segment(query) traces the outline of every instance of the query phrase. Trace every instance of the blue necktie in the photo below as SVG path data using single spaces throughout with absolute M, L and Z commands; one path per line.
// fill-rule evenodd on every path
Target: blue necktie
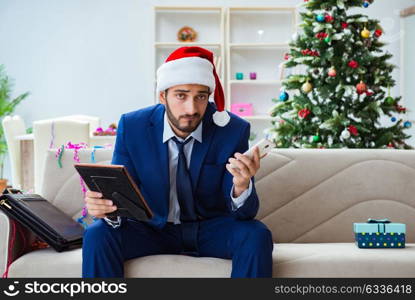
M 191 179 L 189 171 L 187 167 L 186 158 L 184 151 L 184 145 L 191 141 L 193 137 L 191 137 L 184 142 L 180 142 L 175 136 L 171 139 L 176 143 L 179 151 L 176 178 L 176 182 L 177 196 L 180 207 L 180 217 L 183 241 L 183 254 L 196 255 L 197 257 L 197 237 L 199 222 L 197 221 L 197 217 L 193 195 Z

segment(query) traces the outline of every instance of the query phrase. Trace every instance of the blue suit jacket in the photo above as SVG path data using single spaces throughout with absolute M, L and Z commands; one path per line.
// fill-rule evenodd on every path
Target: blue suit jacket
M 225 166 L 229 158 L 236 152 L 244 153 L 248 148 L 248 140 L 250 133 L 250 124 L 232 113 L 230 122 L 224 127 L 219 127 L 213 123 L 212 116 L 216 109 L 214 103 L 209 103 L 203 119 L 202 143 L 194 142 L 190 164 L 190 172 L 197 210 L 202 217 L 209 218 L 226 215 L 233 215 L 239 219 L 253 219 L 258 211 L 259 203 L 254 184 L 254 178 L 252 192 L 244 204 L 237 211 L 232 211 L 230 194 L 233 183 L 233 176 L 227 171 Z M 158 104 L 146 108 L 131 112 L 122 115 L 118 125 L 116 141 L 112 163 L 126 166 L 153 212 L 155 216 L 151 219 L 150 224 L 162 228 L 166 223 L 169 210 L 169 170 L 168 145 L 162 141 L 165 106 Z

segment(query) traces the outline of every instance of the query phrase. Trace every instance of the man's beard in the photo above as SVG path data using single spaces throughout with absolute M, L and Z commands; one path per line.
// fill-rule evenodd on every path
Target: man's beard
M 172 113 L 169 106 L 167 100 L 166 102 L 166 108 L 167 116 L 169 120 L 175 128 L 183 132 L 190 133 L 194 131 L 198 126 L 202 120 L 202 119 L 198 113 L 191 115 L 185 115 L 179 116 L 178 120 Z M 180 118 L 184 118 L 186 117 L 190 117 L 199 118 L 198 122 L 193 127 L 192 125 L 186 126 L 181 126 L 180 123 Z

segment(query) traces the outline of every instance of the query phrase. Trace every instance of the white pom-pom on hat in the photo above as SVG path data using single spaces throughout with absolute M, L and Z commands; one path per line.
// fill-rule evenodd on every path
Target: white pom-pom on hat
M 215 124 L 221 127 L 222 127 L 226 126 L 229 122 L 230 121 L 230 117 L 227 111 L 216 111 L 213 115 L 213 120 Z

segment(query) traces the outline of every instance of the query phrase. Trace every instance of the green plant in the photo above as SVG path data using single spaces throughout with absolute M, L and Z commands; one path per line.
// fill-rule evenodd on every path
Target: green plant
M 4 117 L 13 113 L 17 105 L 30 94 L 27 92 L 22 94 L 13 99 L 11 96 L 13 84 L 12 80 L 7 76 L 4 70 L 4 65 L 0 65 L 0 119 L 2 120 Z M 0 178 L 3 178 L 4 165 L 4 161 L 7 153 L 7 145 L 5 139 L 3 128 L 4 127 L 0 126 Z

